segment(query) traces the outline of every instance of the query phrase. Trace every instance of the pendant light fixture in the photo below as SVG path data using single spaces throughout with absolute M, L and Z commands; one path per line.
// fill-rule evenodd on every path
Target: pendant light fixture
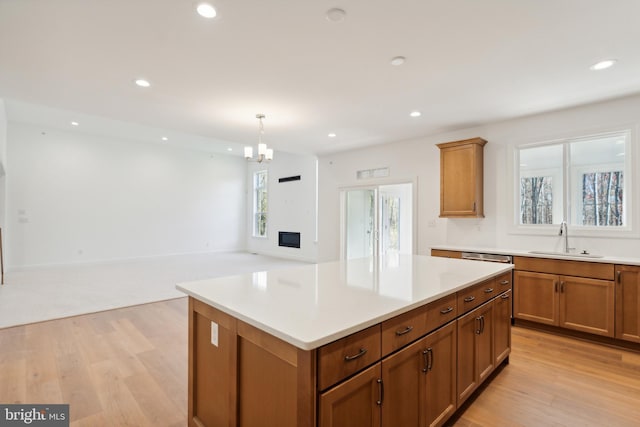
M 273 149 L 267 147 L 267 144 L 262 142 L 262 136 L 264 133 L 264 127 L 262 119 L 266 118 L 264 114 L 257 114 L 256 117 L 259 121 L 259 127 L 258 148 L 257 157 L 253 159 L 253 147 L 249 146 L 244 146 L 244 155 L 247 160 L 256 162 L 261 163 L 264 161 L 269 161 L 273 159 Z

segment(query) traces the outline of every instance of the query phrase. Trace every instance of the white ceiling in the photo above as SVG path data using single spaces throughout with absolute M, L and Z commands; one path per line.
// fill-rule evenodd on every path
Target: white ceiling
M 0 0 L 0 98 L 73 111 L 175 132 L 251 145 L 258 139 L 256 113 L 265 113 L 265 140 L 277 150 L 320 153 L 406 139 L 640 92 L 640 0 L 268 0 L 211 0 L 219 16 L 209 21 L 194 13 L 197 2 L 189 0 Z M 615 67 L 598 73 L 588 69 L 591 64 L 609 57 L 619 61 Z M 347 14 L 343 23 L 329 22 L 324 14 L 333 7 L 343 8 Z M 153 85 L 146 90 L 133 85 L 134 78 L 146 77 Z M 390 59 L 399 55 L 407 57 L 403 66 L 390 66 Z M 413 109 L 423 112 L 420 118 L 408 117 Z

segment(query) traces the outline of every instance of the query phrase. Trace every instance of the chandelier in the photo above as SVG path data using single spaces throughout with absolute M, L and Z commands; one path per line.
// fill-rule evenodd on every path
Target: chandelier
M 269 161 L 273 159 L 273 149 L 267 147 L 267 144 L 262 142 L 262 136 L 264 133 L 264 128 L 262 120 L 265 118 L 265 114 L 257 114 L 256 117 L 259 121 L 258 151 L 256 158 L 253 158 L 253 147 L 249 146 L 244 146 L 244 156 L 248 161 L 252 161 L 260 163 L 264 161 Z

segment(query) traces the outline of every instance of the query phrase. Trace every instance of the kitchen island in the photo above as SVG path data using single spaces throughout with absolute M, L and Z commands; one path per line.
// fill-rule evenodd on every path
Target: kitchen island
M 318 264 L 179 284 L 177 288 L 189 295 L 189 426 L 264 426 L 403 425 L 441 425 L 498 365 L 507 360 L 510 348 L 510 297 L 512 265 L 486 263 L 433 257 L 400 255 L 383 259 L 369 258 Z

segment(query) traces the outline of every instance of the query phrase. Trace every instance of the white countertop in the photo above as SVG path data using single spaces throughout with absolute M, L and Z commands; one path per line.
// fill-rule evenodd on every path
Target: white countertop
M 465 252 L 485 253 L 490 254 L 519 256 L 558 259 L 563 259 L 575 261 L 606 263 L 628 265 L 640 265 L 640 258 L 608 256 L 604 256 L 598 258 L 581 256 L 577 254 L 567 255 L 531 253 L 531 251 L 511 249 L 501 249 L 486 247 L 471 247 L 442 245 L 432 246 L 431 249 Z
M 182 283 L 175 287 L 192 297 L 275 336 L 303 350 L 313 349 L 403 313 L 501 273 L 511 271 L 513 265 L 423 256 L 400 255 L 376 261 L 372 258 L 333 262 Z

